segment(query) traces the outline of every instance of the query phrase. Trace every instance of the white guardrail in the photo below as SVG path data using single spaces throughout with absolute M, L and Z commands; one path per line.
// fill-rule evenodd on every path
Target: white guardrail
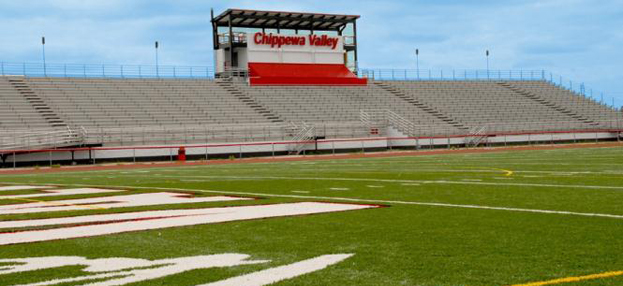
M 437 137 L 466 136 L 479 142 L 484 137 L 500 134 L 522 133 L 590 131 L 611 132 L 623 132 L 623 119 L 595 121 L 591 124 L 569 121 L 563 122 L 492 123 L 479 126 L 472 126 L 470 130 L 462 131 L 455 128 L 426 125 L 417 125 L 398 114 L 388 110 L 361 110 L 360 121 L 336 123 L 311 123 L 267 124 L 225 125 L 180 125 L 125 128 L 98 128 L 88 129 L 77 127 L 64 130 L 36 130 L 4 132 L 0 138 L 0 150 L 31 150 L 90 145 L 121 146 L 142 146 L 168 144 L 223 143 L 234 142 L 306 141 L 316 136 L 335 139 L 379 137 L 387 135 L 387 127 L 391 126 L 407 136 L 414 137 L 439 136 Z M 291 151 L 298 151 L 298 147 L 293 146 Z
M 70 127 L 65 130 L 44 130 L 38 131 L 34 130 L 5 132 L 0 138 L 0 150 L 14 150 L 54 148 L 73 146 L 77 146 L 83 144 L 86 137 L 88 136 L 84 128 L 79 128 L 73 131 Z

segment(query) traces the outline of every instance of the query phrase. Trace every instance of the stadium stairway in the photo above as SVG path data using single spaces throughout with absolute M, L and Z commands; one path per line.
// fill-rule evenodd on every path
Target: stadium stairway
M 50 127 L 57 128 L 67 128 L 67 125 L 63 119 L 57 115 L 55 111 L 48 105 L 46 101 L 33 91 L 26 81 L 23 78 L 14 77 L 10 78 L 5 79 L 19 94 L 25 98 L 27 102 L 31 105 L 33 109 L 37 111 L 48 123 Z
M 530 91 L 526 90 L 511 83 L 507 82 L 496 82 L 501 86 L 507 88 L 524 97 L 539 103 L 550 108 L 567 116 L 572 120 L 576 120 L 595 126 L 600 125 L 597 123 L 586 116 L 560 105 L 545 98 L 540 95 Z
M 261 115 L 271 122 L 276 123 L 281 123 L 285 121 L 282 119 L 267 107 L 258 101 L 253 97 L 249 94 L 238 88 L 230 81 L 233 79 L 225 79 L 221 80 L 217 80 L 217 84 L 224 89 Z
M 603 104 L 598 102 L 592 98 L 588 98 L 574 92 L 567 90 L 549 82 L 541 81 L 514 81 L 509 83 L 516 87 L 528 92 L 535 94 L 548 101 L 556 105 L 569 110 L 582 116 L 592 121 L 599 122 L 619 120 L 623 119 L 623 113 Z
M 448 114 L 445 114 L 416 98 L 410 96 L 398 88 L 391 85 L 387 82 L 375 82 L 373 83 L 397 97 L 409 103 L 426 112 L 439 119 L 456 128 L 460 130 L 465 130 L 470 129 L 458 121 Z
M 400 96 L 425 105 L 429 111 L 434 111 L 438 117 L 445 117 L 453 119 L 456 123 L 461 124 L 470 130 L 486 128 L 488 132 L 521 132 L 559 130 L 590 130 L 596 127 L 589 122 L 580 120 L 569 115 L 501 85 L 495 81 L 392 81 L 382 83 L 397 91 Z M 559 92 L 564 94 L 568 98 L 578 97 L 569 94 L 572 93 L 557 87 L 553 90 L 540 86 L 533 92 L 551 101 L 556 97 L 555 93 Z M 588 103 L 579 115 L 594 111 L 600 113 L 605 112 L 598 104 Z

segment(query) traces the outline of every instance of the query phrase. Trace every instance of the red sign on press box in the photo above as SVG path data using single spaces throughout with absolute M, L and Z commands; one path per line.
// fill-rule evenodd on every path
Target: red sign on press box
M 316 35 L 312 34 L 306 36 L 290 35 L 267 34 L 259 32 L 253 35 L 254 43 L 258 45 L 270 45 L 272 49 L 274 47 L 280 48 L 283 46 L 306 46 L 308 42 L 310 46 L 323 47 L 329 47 L 332 49 L 336 49 L 339 42 L 339 38 L 326 35 Z

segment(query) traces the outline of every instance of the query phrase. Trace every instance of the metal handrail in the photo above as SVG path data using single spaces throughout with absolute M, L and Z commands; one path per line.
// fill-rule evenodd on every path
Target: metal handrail
M 67 130 L 37 131 L 12 132 L 0 138 L 0 149 L 7 150 L 39 149 L 42 148 L 57 148 L 71 146 L 80 145 L 84 142 L 84 138 L 75 131 L 68 127 Z

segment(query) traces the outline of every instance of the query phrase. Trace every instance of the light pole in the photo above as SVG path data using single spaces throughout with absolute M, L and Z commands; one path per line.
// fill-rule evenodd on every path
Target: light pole
M 419 72 L 419 49 L 416 48 L 415 52 L 416 54 L 416 69 L 417 77 L 418 81 L 420 79 Z
M 487 72 L 487 79 L 490 79 L 489 62 L 489 57 L 490 53 L 489 50 L 486 50 L 486 56 Z
M 42 47 L 42 54 L 43 64 L 44 76 L 48 77 L 47 76 L 46 60 L 45 53 L 45 38 L 43 35 L 41 39 Z
M 159 76 L 159 64 L 158 51 L 159 45 L 158 41 L 155 41 L 155 48 L 156 64 L 156 72 L 158 78 Z

